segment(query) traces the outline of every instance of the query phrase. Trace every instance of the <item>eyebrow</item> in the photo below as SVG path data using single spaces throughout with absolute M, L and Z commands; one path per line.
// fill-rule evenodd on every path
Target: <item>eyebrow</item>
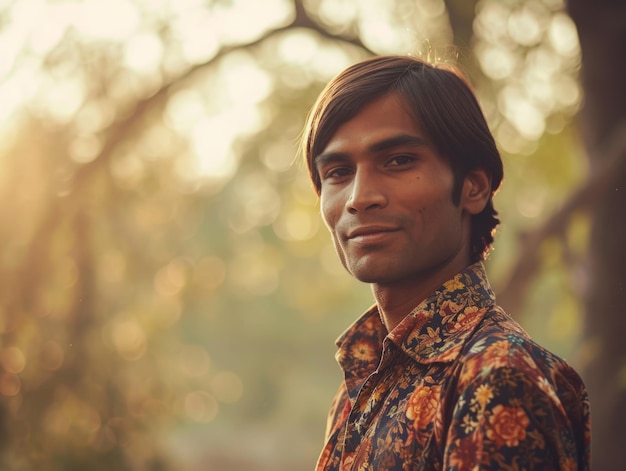
M 400 134 L 386 139 L 381 140 L 370 145 L 367 150 L 368 153 L 376 153 L 400 146 L 407 145 L 415 147 L 427 146 L 427 141 L 423 138 L 415 135 L 405 134 Z M 329 162 L 345 161 L 348 160 L 348 154 L 343 152 L 323 152 L 314 157 L 314 165 L 316 168 Z
M 427 143 L 425 139 L 421 137 L 413 135 L 405 134 L 399 134 L 401 135 L 394 136 L 372 144 L 369 148 L 368 151 L 372 153 L 378 152 L 390 149 L 395 147 L 404 145 L 408 145 L 416 147 L 421 147 L 427 145 Z

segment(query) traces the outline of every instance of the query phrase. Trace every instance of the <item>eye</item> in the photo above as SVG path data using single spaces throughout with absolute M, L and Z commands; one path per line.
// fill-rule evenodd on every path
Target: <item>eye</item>
M 398 156 L 394 156 L 387 162 L 386 166 L 393 166 L 391 167 L 406 165 L 415 161 L 415 157 L 410 155 L 396 155 Z
M 351 171 L 349 167 L 335 167 L 325 171 L 322 175 L 323 180 L 329 179 L 340 179 L 349 175 Z

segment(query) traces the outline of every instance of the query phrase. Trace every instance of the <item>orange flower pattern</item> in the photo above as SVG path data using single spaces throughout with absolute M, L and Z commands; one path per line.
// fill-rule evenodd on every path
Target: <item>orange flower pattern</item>
M 588 470 L 590 463 L 590 421 L 588 396 L 580 377 L 566 362 L 533 342 L 520 326 L 497 306 L 482 264 L 478 262 L 455 276 L 412 311 L 391 333 L 386 332 L 375 306 L 354 323 L 338 340 L 337 358 L 345 377 L 332 403 L 326 434 L 326 444 L 318 460 L 317 471 L 512 470 Z
M 413 421 L 412 427 L 415 432 L 415 438 L 422 442 L 428 437 L 421 436 L 420 432 L 427 429 L 429 424 L 435 419 L 439 403 L 440 385 L 430 386 L 421 385 L 415 389 L 409 398 L 407 405 L 406 414 L 407 418 Z
M 510 447 L 514 447 L 518 446 L 520 441 L 524 439 L 526 434 L 526 429 L 530 422 L 526 414 L 522 408 L 518 407 L 506 407 L 500 404 L 493 408 L 492 414 L 489 418 L 490 427 L 486 430 L 488 438 L 493 440 L 500 448 L 504 445 Z

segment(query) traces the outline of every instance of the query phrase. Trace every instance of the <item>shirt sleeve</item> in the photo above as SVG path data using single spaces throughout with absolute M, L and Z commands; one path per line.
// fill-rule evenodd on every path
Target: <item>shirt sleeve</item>
M 510 365 L 482 369 L 461 391 L 450 421 L 444 454 L 444 469 L 449 471 L 474 470 L 589 470 L 589 457 L 587 444 L 589 423 L 588 400 L 582 381 L 576 382 L 566 375 L 555 374 L 548 379 L 526 362 L 518 366 Z
M 325 433 L 325 441 L 328 441 L 330 437 L 335 431 L 345 420 L 350 411 L 350 407 L 347 393 L 345 383 L 342 382 L 332 401 L 327 418 Z

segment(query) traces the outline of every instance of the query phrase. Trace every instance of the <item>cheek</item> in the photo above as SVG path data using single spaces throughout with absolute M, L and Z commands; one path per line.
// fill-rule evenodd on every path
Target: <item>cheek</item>
M 346 270 L 350 271 L 346 262 L 346 256 L 335 231 L 338 222 L 341 215 L 341 210 L 336 209 L 342 207 L 335 200 L 331 200 L 327 197 L 320 197 L 320 210 L 323 221 L 330 233 L 333 244 L 340 261 Z
M 337 209 L 337 204 L 330 200 L 329 198 L 322 195 L 320 198 L 320 212 L 324 223 L 329 231 L 333 234 L 338 218 Z
M 458 208 L 454 206 L 449 195 L 444 194 L 433 199 L 426 204 L 422 204 L 414 209 L 415 222 L 419 227 L 423 234 L 432 233 L 434 239 L 442 237 L 442 227 L 454 224 L 455 220 L 460 217 L 460 212 Z

